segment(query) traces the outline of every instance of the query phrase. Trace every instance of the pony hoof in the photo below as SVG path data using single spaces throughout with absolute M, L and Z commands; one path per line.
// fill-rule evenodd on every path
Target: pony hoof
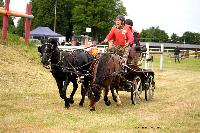
M 69 103 L 72 104 L 74 103 L 74 100 L 73 99 L 69 99 Z
M 119 102 L 118 100 L 117 105 L 117 106 L 121 106 L 122 105 L 121 101 Z
M 83 104 L 81 103 L 79 103 L 79 107 L 83 107 Z
M 94 107 L 89 109 L 91 110 L 89 111 L 96 111 Z
M 112 99 L 116 102 L 117 102 L 117 99 Z
M 65 108 L 68 109 L 70 108 L 70 105 L 65 105 Z
M 108 101 L 104 103 L 108 106 L 112 105 L 111 104 L 111 103 L 112 102 Z
M 69 109 L 70 107 L 70 105 L 68 101 L 65 101 L 65 108 Z

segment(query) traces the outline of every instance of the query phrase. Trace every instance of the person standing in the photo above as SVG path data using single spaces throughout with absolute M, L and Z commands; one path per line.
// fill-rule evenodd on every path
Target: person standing
M 180 64 L 179 56 L 180 52 L 180 50 L 178 46 L 177 46 L 175 46 L 174 52 L 175 60 L 175 64 L 177 60 Z

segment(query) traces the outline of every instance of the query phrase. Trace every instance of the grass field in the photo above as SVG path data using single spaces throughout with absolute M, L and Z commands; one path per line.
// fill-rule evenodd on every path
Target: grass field
M 119 133 L 124 132 L 129 133 L 138 132 L 145 133 L 164 132 L 171 133 L 175 132 L 180 133 L 195 133 L 200 132 L 200 59 L 196 59 L 190 58 L 175 64 L 174 59 L 165 56 L 164 61 L 164 66 L 163 71 L 159 71 L 159 57 L 155 57 L 155 61 L 153 65 L 153 69 L 155 72 L 156 89 L 153 101 L 146 102 L 144 99 L 139 105 L 131 105 L 130 92 L 119 92 L 122 102 L 122 106 L 117 106 L 113 100 L 111 106 L 107 107 L 102 100 L 97 104 L 97 112 L 90 112 L 88 107 L 89 103 L 87 97 L 83 108 L 79 108 L 78 104 L 80 100 L 80 88 L 75 95 L 75 102 L 69 110 L 65 109 L 63 101 L 59 97 L 57 87 L 55 81 L 49 71 L 42 67 L 39 62 L 40 60 L 35 47 L 31 47 L 33 50 L 19 46 L 12 45 L 6 46 L 0 44 L 0 125 L 0 132 L 4 133 L 27 132 L 31 132 L 42 133 L 46 132 L 51 133 L 77 132 L 89 133 L 108 132 Z M 71 85 L 68 89 L 71 90 Z

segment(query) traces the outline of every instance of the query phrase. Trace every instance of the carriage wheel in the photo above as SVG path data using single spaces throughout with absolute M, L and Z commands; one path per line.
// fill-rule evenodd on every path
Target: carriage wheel
M 140 102 L 141 98 L 142 89 L 142 85 L 141 78 L 138 76 L 136 76 L 133 81 L 133 86 L 131 90 L 131 96 L 132 104 L 136 105 L 136 104 Z
M 155 85 L 154 78 L 151 74 L 148 78 L 147 84 L 145 88 L 145 100 L 148 101 L 152 99 L 154 95 L 154 93 Z

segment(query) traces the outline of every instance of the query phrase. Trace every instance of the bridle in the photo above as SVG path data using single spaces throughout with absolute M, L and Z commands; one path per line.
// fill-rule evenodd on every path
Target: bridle
M 48 59 L 46 61 L 50 64 L 48 65 L 55 66 L 59 66 L 59 64 L 61 60 L 61 52 L 59 52 L 60 56 L 59 54 L 59 58 L 58 60 L 57 58 L 58 62 L 54 64 L 52 63 L 52 59 L 53 53 L 54 55 L 57 51 L 57 49 L 53 48 L 53 45 L 48 43 L 49 44 L 45 44 L 45 47 L 43 51 L 42 56 L 44 56 Z

